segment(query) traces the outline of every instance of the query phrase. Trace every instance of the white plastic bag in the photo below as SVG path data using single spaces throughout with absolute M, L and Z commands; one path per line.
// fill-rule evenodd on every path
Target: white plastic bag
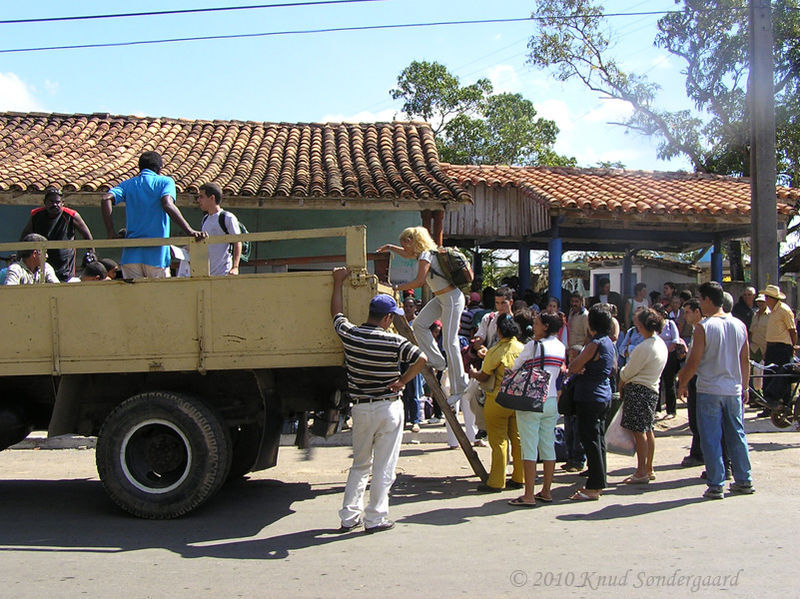
M 622 406 L 617 411 L 608 428 L 605 435 L 606 447 L 606 451 L 628 456 L 632 456 L 635 452 L 635 440 L 632 432 L 626 429 L 621 426 Z

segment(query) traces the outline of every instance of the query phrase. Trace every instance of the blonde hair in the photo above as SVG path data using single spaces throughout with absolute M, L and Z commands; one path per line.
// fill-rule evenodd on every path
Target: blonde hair
M 411 248 L 415 255 L 419 256 L 423 251 L 427 250 L 434 251 L 439 247 L 435 242 L 426 228 L 421 226 L 417 227 L 411 227 L 407 228 L 400 234 L 399 239 L 401 243 L 405 240 L 411 240 Z

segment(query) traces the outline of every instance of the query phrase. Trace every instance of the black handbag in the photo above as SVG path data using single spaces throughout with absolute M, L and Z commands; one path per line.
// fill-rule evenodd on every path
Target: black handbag
M 574 397 L 575 378 L 573 375 L 562 387 L 560 396 L 559 396 L 557 409 L 559 414 L 566 416 L 571 416 L 575 414 Z
M 540 363 L 537 368 L 535 358 L 527 361 L 517 370 L 506 370 L 496 399 L 497 404 L 508 409 L 521 411 L 542 412 L 549 388 L 550 374 L 544 368 L 544 347 L 540 341 L 536 341 L 536 349 L 540 349 Z

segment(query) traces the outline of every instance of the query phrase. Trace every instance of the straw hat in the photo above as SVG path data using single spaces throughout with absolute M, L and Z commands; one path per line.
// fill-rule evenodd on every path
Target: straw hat
M 760 293 L 766 297 L 770 297 L 778 300 L 782 300 L 786 299 L 786 295 L 782 293 L 777 285 L 767 285 L 765 289 Z

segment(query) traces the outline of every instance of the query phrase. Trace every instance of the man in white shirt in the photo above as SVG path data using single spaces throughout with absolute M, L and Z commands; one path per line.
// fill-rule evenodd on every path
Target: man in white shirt
M 203 218 L 202 231 L 210 236 L 242 233 L 236 215 L 222 209 L 220 205 L 222 194 L 221 188 L 215 183 L 207 183 L 199 187 L 197 202 L 201 210 L 206 213 Z M 210 244 L 209 249 L 209 272 L 211 276 L 239 275 L 239 265 L 242 249 L 242 242 L 237 242 L 232 244 Z
M 47 252 L 41 253 L 39 249 L 18 251 L 19 262 L 12 263 L 8 268 L 4 285 L 21 285 L 38 283 L 41 279 L 43 270 L 45 283 L 60 283 L 52 266 L 46 262 Z M 46 242 L 47 238 L 38 234 L 32 233 L 23 237 L 22 242 Z

